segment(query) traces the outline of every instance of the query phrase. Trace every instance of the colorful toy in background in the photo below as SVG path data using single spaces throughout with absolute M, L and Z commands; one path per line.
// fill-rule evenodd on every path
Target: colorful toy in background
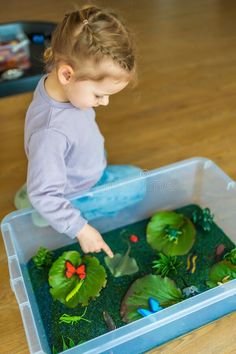
M 31 66 L 30 57 L 29 44 L 29 40 L 26 35 L 23 31 L 20 25 L 16 24 L 9 24 L 7 25 L 1 25 L 0 28 L 0 73 L 3 72 L 14 69 L 26 70 Z

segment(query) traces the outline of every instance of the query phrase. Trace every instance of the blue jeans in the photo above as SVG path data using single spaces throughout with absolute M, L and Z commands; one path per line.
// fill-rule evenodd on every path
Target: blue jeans
M 142 172 L 142 169 L 131 165 L 108 165 L 101 178 L 93 188 L 92 188 L 87 196 L 83 196 L 78 199 L 70 200 L 74 207 L 79 209 L 84 218 L 88 220 L 92 220 L 102 216 L 111 216 L 124 209 L 140 201 L 144 198 L 146 191 L 146 185 L 144 180 L 137 181 L 130 183 L 124 183 L 120 188 L 112 188 L 111 182 L 121 182 L 128 178 L 141 176 Z M 99 186 L 106 186 L 105 190 L 98 193 L 92 193 L 94 189 Z

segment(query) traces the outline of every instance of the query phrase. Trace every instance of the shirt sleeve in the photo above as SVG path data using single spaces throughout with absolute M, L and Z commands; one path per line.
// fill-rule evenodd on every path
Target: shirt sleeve
M 88 221 L 81 216 L 80 211 L 72 206 L 72 204 L 65 197 L 65 190 L 67 179 L 65 159 L 68 150 L 70 146 L 66 137 L 61 133 L 50 129 L 46 129 L 37 132 L 32 135 L 30 139 L 28 153 L 27 191 L 31 202 L 33 206 L 50 224 L 50 225 L 60 233 L 64 233 L 73 239 Z

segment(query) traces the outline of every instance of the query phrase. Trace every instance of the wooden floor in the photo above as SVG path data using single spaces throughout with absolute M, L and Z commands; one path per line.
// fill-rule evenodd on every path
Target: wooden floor
M 147 170 L 195 156 L 203 156 L 213 160 L 228 174 L 235 180 L 236 174 L 236 2 L 223 0 L 137 0 L 121 1 L 109 0 L 95 2 L 113 7 L 122 13 L 136 34 L 139 57 L 139 86 L 133 90 L 127 90 L 112 98 L 109 106 L 98 110 L 97 115 L 100 127 L 105 136 L 110 163 L 121 164 L 135 164 Z M 15 191 L 25 181 L 27 164 L 23 148 L 23 129 L 25 112 L 33 94 L 28 93 L 0 100 L 0 218 L 13 210 L 13 200 Z M 232 314 L 183 337 L 156 349 L 151 353 L 192 354 L 227 354 L 236 352 L 236 314 Z M 27 343 L 17 303 L 9 284 L 8 265 L 2 240 L 0 240 L 0 353 L 23 354 L 28 353 Z M 0 4 L 0 22 L 23 20 L 44 20 L 59 21 L 63 14 L 72 8 L 72 1 L 62 0 L 21 0 L 23 1 L 9 0 Z

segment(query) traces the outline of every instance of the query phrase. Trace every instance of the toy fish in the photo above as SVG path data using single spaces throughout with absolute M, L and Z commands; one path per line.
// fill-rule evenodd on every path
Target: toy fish
M 196 265 L 197 255 L 191 254 L 189 254 L 187 258 L 187 268 L 186 266 L 187 271 L 191 272 L 193 274 L 196 270 Z
M 182 290 L 182 293 L 187 297 L 191 297 L 196 295 L 200 293 L 199 289 L 195 286 L 192 285 L 192 286 L 187 287 Z
M 103 317 L 109 331 L 115 330 L 116 328 L 116 326 L 112 318 L 107 311 L 103 311 Z
M 123 255 L 119 253 L 116 253 L 113 258 L 109 258 L 107 255 L 104 259 L 105 263 L 114 277 L 118 277 L 126 275 L 128 275 L 136 273 L 139 269 L 139 268 L 135 259 L 129 256 L 129 255 L 131 248 L 129 245 L 128 248 L 125 254 Z
M 163 309 L 163 308 L 156 299 L 150 297 L 148 300 L 149 305 L 149 309 L 139 308 L 138 307 L 137 311 L 142 317 L 146 317 L 147 316 L 155 313 Z

